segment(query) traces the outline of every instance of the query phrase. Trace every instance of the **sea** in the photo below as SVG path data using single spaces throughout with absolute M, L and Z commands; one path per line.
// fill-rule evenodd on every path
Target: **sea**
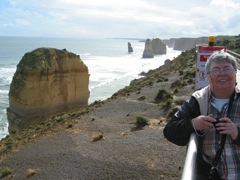
M 182 52 L 167 48 L 167 54 L 155 56 L 154 58 L 148 59 L 141 58 L 144 50 L 145 43 L 137 39 L 118 39 L 110 38 L 96 39 L 74 38 L 39 37 L 0 37 L 0 139 L 4 138 L 8 133 L 8 123 L 6 113 L 6 109 L 9 105 L 8 94 L 11 81 L 16 69 L 17 65 L 24 55 L 26 53 L 41 47 L 47 47 L 61 49 L 65 49 L 76 54 L 80 55 L 81 60 L 87 65 L 90 76 L 89 88 L 90 92 L 89 104 L 95 101 L 104 100 L 110 97 L 119 90 L 129 85 L 132 80 L 140 78 L 140 72 L 147 72 L 152 69 L 155 69 L 164 64 L 164 62 L 167 58 L 171 60 Z M 133 53 L 128 53 L 128 42 L 130 42 L 133 49 Z

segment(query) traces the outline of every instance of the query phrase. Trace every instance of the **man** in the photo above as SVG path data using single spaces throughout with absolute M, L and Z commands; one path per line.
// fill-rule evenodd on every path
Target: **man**
M 219 179 L 240 179 L 240 101 L 240 92 L 236 87 L 236 81 L 237 63 L 235 58 L 226 52 L 222 51 L 214 52 L 208 59 L 206 65 L 206 71 L 208 75 L 209 85 L 206 87 L 193 93 L 191 97 L 181 106 L 180 110 L 176 112 L 164 129 L 164 136 L 170 141 L 180 146 L 183 146 L 188 144 L 191 134 L 195 132 L 198 137 L 198 149 L 196 165 L 196 178 L 199 179 L 204 180 L 208 179 L 210 170 L 212 166 L 223 135 L 226 135 L 226 139 L 222 153 L 216 167 L 217 172 L 220 177 Z

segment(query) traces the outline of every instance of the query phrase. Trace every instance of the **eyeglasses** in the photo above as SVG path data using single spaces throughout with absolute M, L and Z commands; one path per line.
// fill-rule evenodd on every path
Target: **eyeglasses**
M 235 70 L 234 69 L 230 67 L 227 67 L 222 70 L 219 68 L 213 68 L 210 72 L 209 70 L 209 74 L 218 75 L 222 72 L 225 74 L 230 74 L 234 72 Z

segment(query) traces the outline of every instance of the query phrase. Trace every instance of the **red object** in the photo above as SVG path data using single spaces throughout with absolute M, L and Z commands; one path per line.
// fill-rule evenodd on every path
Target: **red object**
M 200 55 L 200 59 L 199 57 L 200 62 L 206 62 L 208 58 L 211 54 L 212 53 L 215 51 L 219 51 L 223 49 L 225 50 L 223 51 L 226 51 L 226 47 L 222 46 L 201 46 L 198 48 L 198 52 Z
M 198 48 L 198 52 L 201 53 L 211 53 L 215 51 L 219 51 L 223 49 L 225 50 L 223 51 L 226 51 L 226 47 L 222 46 L 201 46 Z
M 210 55 L 200 55 L 200 62 L 206 62 L 207 60 Z

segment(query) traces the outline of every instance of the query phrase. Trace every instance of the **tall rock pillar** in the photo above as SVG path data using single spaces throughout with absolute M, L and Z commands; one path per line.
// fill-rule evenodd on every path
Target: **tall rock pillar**
M 145 43 L 145 48 L 144 49 L 143 56 L 141 57 L 146 58 L 154 58 L 154 53 L 152 47 L 151 40 L 149 39 L 147 39 Z

